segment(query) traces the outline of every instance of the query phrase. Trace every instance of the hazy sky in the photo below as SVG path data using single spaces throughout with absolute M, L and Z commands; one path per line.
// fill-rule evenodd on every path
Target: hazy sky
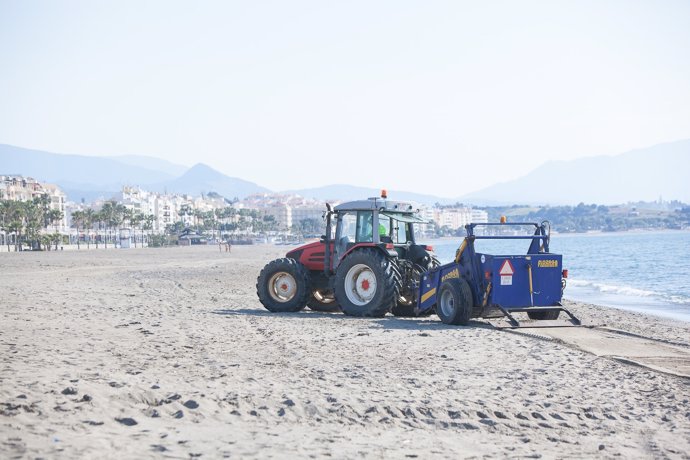
M 92 155 L 145 154 L 187 165 L 203 162 L 223 172 L 278 190 L 341 183 L 455 196 L 523 175 L 545 161 L 613 153 L 690 137 L 690 1 L 361 1 L 241 1 L 60 1 L 0 0 L 0 142 L 48 151 Z

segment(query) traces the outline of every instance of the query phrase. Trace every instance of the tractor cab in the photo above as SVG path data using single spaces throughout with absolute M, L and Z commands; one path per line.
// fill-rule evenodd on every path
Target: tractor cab
M 331 217 L 335 222 L 335 235 L 326 235 L 326 239 L 332 238 L 334 244 L 333 259 L 330 268 L 335 270 L 344 256 L 356 247 L 369 246 L 376 246 L 394 256 L 408 259 L 412 254 L 415 259 L 423 258 L 426 254 L 427 247 L 417 247 L 415 240 L 414 224 L 422 224 L 427 222 L 418 215 L 418 211 L 409 203 L 387 200 L 383 198 L 370 198 L 370 199 L 343 203 L 335 207 Z

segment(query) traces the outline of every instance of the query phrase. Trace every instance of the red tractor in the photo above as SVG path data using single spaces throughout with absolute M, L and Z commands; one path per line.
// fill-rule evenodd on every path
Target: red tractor
M 439 265 L 432 248 L 415 242 L 414 224 L 426 223 L 411 204 L 387 200 L 385 192 L 378 198 L 344 203 L 332 208 L 327 203 L 325 235 L 320 240 L 289 251 L 285 257 L 270 262 L 262 270 L 257 280 L 257 294 L 265 308 L 273 312 L 296 312 L 308 306 L 315 311 L 339 311 L 352 316 L 381 317 L 390 312 L 397 316 L 418 316 L 417 299 L 421 274 Z M 336 229 L 333 235 L 333 221 Z

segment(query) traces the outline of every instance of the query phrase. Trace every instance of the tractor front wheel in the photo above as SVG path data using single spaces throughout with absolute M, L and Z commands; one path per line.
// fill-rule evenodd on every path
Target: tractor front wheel
M 337 268 L 335 282 L 335 294 L 343 312 L 347 315 L 362 317 L 383 317 L 396 303 L 399 293 L 399 280 L 396 272 L 393 268 L 389 259 L 376 249 L 365 248 L 357 250 L 345 258 Z
M 306 305 L 311 292 L 309 288 L 310 280 L 308 270 L 299 262 L 290 258 L 281 258 L 268 263 L 262 270 L 257 279 L 257 293 L 260 301 L 266 309 L 272 312 L 295 312 L 303 309 Z
M 445 324 L 458 325 L 467 325 L 471 316 L 473 305 L 472 292 L 467 282 L 461 278 L 453 278 L 443 282 L 437 295 L 436 312 L 439 317 Z

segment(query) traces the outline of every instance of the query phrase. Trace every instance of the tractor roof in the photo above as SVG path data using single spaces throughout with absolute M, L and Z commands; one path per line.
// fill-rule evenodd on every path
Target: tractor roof
M 411 203 L 396 201 L 392 201 L 380 198 L 369 198 L 371 199 L 346 202 L 335 206 L 335 211 L 347 211 L 370 210 L 376 210 L 388 212 L 413 213 L 417 212 L 417 210 Z

